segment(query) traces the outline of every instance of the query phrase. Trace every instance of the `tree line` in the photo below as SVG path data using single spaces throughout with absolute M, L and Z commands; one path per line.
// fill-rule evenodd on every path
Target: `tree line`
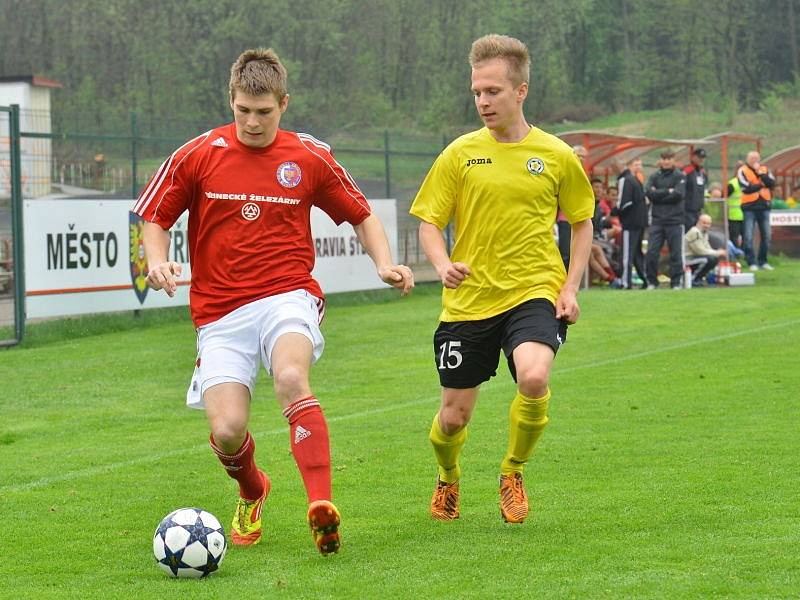
M 111 131 L 127 127 L 131 110 L 148 118 L 140 125 L 155 134 L 215 125 L 230 119 L 226 96 L 230 65 L 245 47 L 274 47 L 287 65 L 292 99 L 286 124 L 320 132 L 378 127 L 446 130 L 475 124 L 466 58 L 472 40 L 488 32 L 504 33 L 523 39 L 532 54 L 532 79 L 526 114 L 535 121 L 582 120 L 617 111 L 646 110 L 678 105 L 705 110 L 728 111 L 757 109 L 772 93 L 797 94 L 800 86 L 797 18 L 800 0 L 546 0 L 530 1 L 368 0 L 0 0 L 0 76 L 35 74 L 59 80 L 65 87 L 54 94 L 54 120 L 60 129 Z

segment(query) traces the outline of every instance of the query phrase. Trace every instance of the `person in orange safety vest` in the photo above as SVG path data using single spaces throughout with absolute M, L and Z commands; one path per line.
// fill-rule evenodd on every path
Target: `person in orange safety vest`
M 752 151 L 747 154 L 746 163 L 737 170 L 737 177 L 741 191 L 741 207 L 744 218 L 744 229 L 743 236 L 745 256 L 752 272 L 760 269 L 774 270 L 767 260 L 770 240 L 770 212 L 772 196 L 771 190 L 775 187 L 776 181 L 774 176 L 769 170 L 767 166 L 760 163 L 760 154 L 756 151 Z M 757 257 L 754 250 L 754 234 L 757 223 L 759 231 L 760 241 Z

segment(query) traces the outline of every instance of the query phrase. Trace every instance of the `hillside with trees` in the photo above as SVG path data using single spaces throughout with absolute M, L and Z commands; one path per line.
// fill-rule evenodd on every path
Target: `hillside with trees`
M 64 83 L 54 104 L 56 126 L 61 129 L 111 131 L 126 127 L 131 110 L 144 117 L 142 125 L 153 131 L 171 132 L 224 122 L 230 113 L 225 98 L 230 64 L 244 47 L 273 46 L 288 65 L 293 98 L 286 124 L 326 134 L 369 127 L 444 130 L 474 123 L 466 60 L 471 40 L 490 31 L 511 34 L 528 43 L 532 58 L 532 91 L 525 111 L 536 121 L 583 121 L 622 111 L 643 111 L 674 107 L 728 114 L 776 106 L 782 97 L 800 97 L 799 0 L 635 1 L 631 0 L 451 1 L 402 0 L 359 2 L 351 0 L 199 0 L 166 2 L 147 0 L 0 0 L 0 76 L 35 73 Z

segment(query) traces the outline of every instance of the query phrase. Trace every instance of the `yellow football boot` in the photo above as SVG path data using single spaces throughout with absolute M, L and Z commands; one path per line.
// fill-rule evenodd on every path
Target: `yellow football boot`
M 255 500 L 247 500 L 243 498 L 238 499 L 236 510 L 233 519 L 231 533 L 231 540 L 233 544 L 243 546 L 248 546 L 256 544 L 261 540 L 262 532 L 261 512 L 265 501 L 271 487 L 270 480 L 263 471 L 259 471 L 264 481 L 264 492 L 261 497 Z

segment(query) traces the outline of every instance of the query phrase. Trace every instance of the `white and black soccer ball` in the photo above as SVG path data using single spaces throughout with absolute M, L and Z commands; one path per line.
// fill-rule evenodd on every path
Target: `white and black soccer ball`
M 168 514 L 161 522 L 155 532 L 153 540 L 153 550 L 158 566 L 171 576 L 185 578 L 198 578 L 207 576 L 217 570 L 223 561 L 227 547 L 224 529 L 216 517 L 207 511 L 196 508 L 182 508 Z

